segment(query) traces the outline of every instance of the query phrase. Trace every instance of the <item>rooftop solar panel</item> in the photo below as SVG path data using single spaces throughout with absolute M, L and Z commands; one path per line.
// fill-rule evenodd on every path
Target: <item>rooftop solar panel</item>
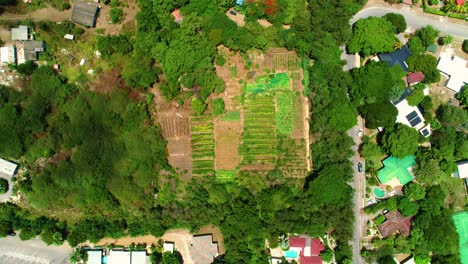
M 411 126 L 414 127 L 418 125 L 418 124 L 422 122 L 422 120 L 418 117 L 415 118 L 410 121 Z
M 422 133 L 425 137 L 429 135 L 429 133 L 428 129 L 424 129 L 423 128 Z
M 406 116 L 406 118 L 407 118 L 409 122 L 412 122 L 410 121 L 418 116 L 418 115 L 416 111 L 412 111 L 411 113 Z

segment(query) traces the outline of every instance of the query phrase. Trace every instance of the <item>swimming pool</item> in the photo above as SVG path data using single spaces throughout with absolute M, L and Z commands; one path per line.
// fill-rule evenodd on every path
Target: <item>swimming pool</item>
M 385 197 L 386 193 L 386 191 L 380 188 L 376 187 L 373 190 L 374 195 L 378 198 L 381 198 Z
M 296 251 L 290 250 L 285 252 L 285 257 L 288 258 L 296 258 L 298 257 L 298 253 Z

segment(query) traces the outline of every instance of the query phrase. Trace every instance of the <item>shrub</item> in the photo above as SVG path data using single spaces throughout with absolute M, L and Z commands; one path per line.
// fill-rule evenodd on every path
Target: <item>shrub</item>
M 8 182 L 6 179 L 2 178 L 0 178 L 0 194 L 6 193 L 8 190 L 9 189 Z
M 225 106 L 224 102 L 222 98 L 215 98 L 214 100 L 213 98 L 212 105 L 213 109 L 212 112 L 215 117 L 225 113 Z
M 468 40 L 464 40 L 462 47 L 463 51 L 466 51 L 464 52 L 468 53 Z
M 429 4 L 432 5 L 438 5 L 440 2 L 440 0 L 429 0 Z
M 66 10 L 70 9 L 71 5 L 70 7 L 70 4 L 65 2 L 65 3 L 62 4 L 62 10 Z
M 226 60 L 223 55 L 219 55 L 217 56 L 216 57 L 216 63 L 218 66 L 222 66 L 225 65 L 226 61 Z
M 123 9 L 121 8 L 113 8 L 110 10 L 110 14 L 111 22 L 112 24 L 116 24 L 121 22 L 123 14 Z
M 424 94 L 424 90 L 425 86 L 423 85 L 416 85 L 414 89 L 408 97 L 406 98 L 410 106 L 416 106 L 422 102 L 425 96 Z
M 202 115 L 204 111 L 206 108 L 206 104 L 202 100 L 195 98 L 192 101 L 192 111 L 193 111 L 195 115 Z
M 397 34 L 405 31 L 407 27 L 407 24 L 405 19 L 402 15 L 394 13 L 388 13 L 383 17 L 387 20 L 393 24 L 395 28 L 395 33 L 397 33 Z

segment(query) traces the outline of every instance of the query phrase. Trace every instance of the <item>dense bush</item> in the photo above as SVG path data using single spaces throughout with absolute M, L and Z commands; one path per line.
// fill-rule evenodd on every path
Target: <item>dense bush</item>
M 7 180 L 3 178 L 0 178 L 0 194 L 6 193 L 9 189 L 9 185 Z
M 406 30 L 407 26 L 405 18 L 402 15 L 394 13 L 388 13 L 382 17 L 392 23 L 395 29 L 395 33 L 398 34 L 403 32 Z

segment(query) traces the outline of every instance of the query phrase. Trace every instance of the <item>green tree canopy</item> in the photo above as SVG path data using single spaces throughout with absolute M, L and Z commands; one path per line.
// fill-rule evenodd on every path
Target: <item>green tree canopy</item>
M 456 97 L 464 107 L 468 107 L 468 84 L 464 85 L 459 93 L 457 93 Z
M 388 101 L 381 102 L 363 105 L 358 109 L 366 121 L 365 123 L 368 128 L 374 129 L 380 127 L 392 127 L 396 120 L 397 114 L 398 116 L 398 111 L 394 105 Z
M 403 15 L 394 13 L 388 13 L 382 17 L 392 23 L 395 29 L 395 33 L 397 34 L 401 33 L 405 31 L 407 27 L 406 21 Z
M 403 79 L 401 78 L 407 74 L 398 66 L 389 67 L 387 63 L 383 62 L 371 62 L 363 67 L 352 70 L 353 84 L 351 85 L 350 94 L 354 104 L 359 105 L 375 103 L 383 103 L 388 101 L 403 90 L 404 86 Z
M 417 36 L 412 36 L 409 40 L 407 45 L 408 45 L 409 50 L 414 54 L 419 54 L 423 53 L 426 49 L 421 39 Z
M 413 201 L 417 201 L 425 198 L 426 192 L 425 188 L 421 185 L 417 183 L 413 182 L 409 183 L 410 184 L 405 185 L 403 190 L 406 197 L 411 200 Z
M 0 194 L 2 194 L 7 192 L 9 188 L 8 181 L 6 179 L 2 178 L 0 178 Z
M 393 50 L 393 46 L 396 41 L 394 34 L 395 28 L 392 23 L 384 18 L 372 17 L 358 20 L 353 26 L 353 34 L 348 44 L 348 50 L 352 53 L 359 53 L 365 56 L 370 56 L 368 55 L 384 52 L 389 52 Z
M 424 73 L 425 77 L 423 82 L 428 84 L 433 83 L 440 81 L 440 74 L 437 68 L 437 58 L 431 55 L 413 54 L 407 59 L 407 63 L 410 71 L 420 71 Z
M 440 32 L 432 27 L 432 26 L 429 25 L 427 26 L 417 30 L 415 34 L 417 36 L 421 39 L 422 43 L 425 47 L 427 47 L 435 43 L 435 41 L 438 36 Z
M 401 124 L 397 124 L 394 128 L 387 129 L 384 134 L 382 140 L 383 145 L 387 152 L 394 156 L 398 158 L 402 158 L 409 155 L 413 155 L 417 151 L 418 147 L 418 143 L 419 133 L 414 129 L 405 125 Z
M 409 216 L 413 216 L 417 214 L 419 209 L 419 205 L 415 202 L 412 201 L 405 197 L 402 197 L 398 202 L 398 209 L 401 213 L 402 215 L 407 217 Z

